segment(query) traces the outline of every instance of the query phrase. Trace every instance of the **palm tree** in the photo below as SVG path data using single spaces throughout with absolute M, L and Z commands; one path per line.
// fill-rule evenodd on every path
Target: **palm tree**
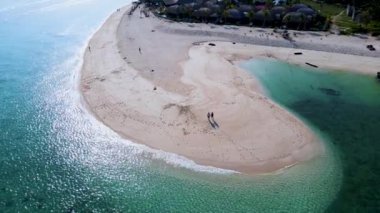
M 263 11 L 264 13 L 263 27 L 266 26 L 267 19 L 269 18 L 270 14 L 269 10 L 267 9 L 266 9 Z
M 298 4 L 302 2 L 299 0 L 292 0 L 292 4 Z
M 253 26 L 254 12 L 254 10 L 252 10 L 248 12 L 249 25 L 252 26 Z
M 371 17 L 369 12 L 368 11 L 364 11 L 361 13 L 360 24 L 360 25 L 364 24 L 366 28 L 367 27 L 368 27 L 369 22 L 371 21 Z
M 303 24 L 303 29 L 307 28 L 306 27 L 306 24 L 307 20 L 305 15 L 303 13 L 300 15 L 300 19 L 301 21 L 299 23 L 297 30 L 301 29 L 300 28 L 300 25 Z
M 228 16 L 228 14 L 227 10 L 229 9 L 224 9 L 222 13 L 223 21 L 225 24 L 227 19 Z
M 266 0 L 266 3 L 265 4 L 267 9 L 271 8 L 273 5 L 273 1 L 271 0 Z

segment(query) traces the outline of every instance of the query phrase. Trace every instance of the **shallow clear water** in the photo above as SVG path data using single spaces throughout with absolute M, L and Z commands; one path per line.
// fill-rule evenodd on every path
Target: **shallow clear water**
M 307 163 L 298 165 L 284 171 L 280 174 L 254 177 L 248 177 L 213 168 L 199 166 L 190 161 L 174 155 L 158 151 L 154 151 L 121 138 L 90 115 L 81 105 L 79 93 L 76 89 L 82 55 L 87 40 L 106 18 L 109 14 L 127 2 L 120 0 L 109 1 L 93 0 L 20 0 L 16 1 L 4 0 L 0 2 L 0 161 L 0 212 L 66 212 L 72 210 L 79 212 L 165 212 L 169 211 L 184 212 L 251 212 L 255 211 L 278 212 L 322 212 L 330 205 L 339 190 L 342 179 L 340 161 L 334 150 L 335 145 L 325 144 L 328 148 L 325 155 Z
M 372 76 L 367 76 L 344 72 L 329 72 L 321 70 L 302 68 L 281 62 L 268 60 L 261 61 L 255 60 L 242 65 L 260 79 L 268 93 L 272 98 L 298 115 L 327 137 L 333 148 L 337 150 L 343 169 L 343 176 L 341 188 L 337 198 L 329 207 L 328 212 L 375 212 L 380 210 L 380 142 L 378 135 L 380 124 L 380 83 Z

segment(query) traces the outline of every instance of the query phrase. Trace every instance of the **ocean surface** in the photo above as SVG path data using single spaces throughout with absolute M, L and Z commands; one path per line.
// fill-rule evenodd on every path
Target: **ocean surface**
M 303 68 L 285 63 L 271 60 L 253 60 L 242 65 L 259 79 L 270 96 L 278 103 L 287 108 L 300 117 L 312 127 L 325 137 L 339 159 L 343 172 L 341 180 L 339 193 L 329 206 L 326 212 L 380 212 L 380 141 L 378 136 L 380 125 L 380 81 L 376 80 L 374 76 L 368 76 L 339 71 L 330 72 L 321 69 Z
M 78 85 L 82 55 L 88 40 L 111 13 L 129 2 L 118 0 L 109 1 L 93 0 L 1 0 L 0 5 L 0 212 L 200 212 L 323 212 L 327 210 L 358 208 L 378 204 L 379 196 L 379 147 L 375 140 L 376 126 L 379 121 L 378 93 L 350 98 L 350 94 L 356 94 L 353 86 L 345 85 L 336 89 L 341 93 L 339 97 L 330 97 L 336 91 L 326 90 L 316 98 L 308 98 L 284 92 L 292 90 L 287 81 L 275 88 L 267 76 L 256 73 L 275 100 L 292 110 L 312 126 L 325 142 L 326 154 L 311 161 L 272 174 L 249 177 L 229 171 L 197 165 L 191 161 L 176 155 L 150 149 L 121 138 L 114 132 L 97 120 L 83 107 Z M 356 87 L 363 86 L 370 93 L 376 84 L 367 85 L 372 79 L 360 76 L 350 76 Z M 247 66 L 251 70 L 262 70 L 255 67 L 280 66 L 273 62 L 253 63 Z M 290 78 L 292 84 L 305 85 Z M 315 105 L 312 109 L 306 108 L 308 104 Z M 339 112 L 347 109 L 346 115 Z M 331 119 L 323 110 L 331 114 Z M 281 99 L 283 93 L 286 100 Z

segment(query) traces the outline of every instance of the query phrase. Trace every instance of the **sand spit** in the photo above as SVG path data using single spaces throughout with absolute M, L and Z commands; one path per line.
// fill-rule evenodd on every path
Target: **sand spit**
M 249 28 L 243 28 L 238 30 L 220 26 L 180 23 L 170 23 L 152 16 L 146 17 L 137 10 L 130 16 L 126 14 L 127 8 L 123 8 L 111 16 L 89 42 L 89 49 L 85 52 L 81 80 L 81 91 L 90 109 L 100 120 L 123 136 L 136 142 L 148 145 L 153 148 L 175 153 L 189 158 L 200 164 L 235 170 L 250 174 L 267 173 L 310 159 L 323 153 L 323 145 L 315 135 L 297 118 L 270 100 L 263 94 L 259 83 L 250 75 L 236 65 L 237 61 L 260 57 L 271 57 L 303 65 L 306 60 L 327 68 L 352 69 L 368 63 L 374 64 L 358 71 L 373 73 L 380 66 L 378 58 L 303 50 L 303 55 L 294 57 L 294 49 L 253 45 L 245 43 L 235 43 L 234 37 L 245 37 Z M 249 39 L 282 43 L 290 43 L 282 38 L 256 31 Z M 365 52 L 359 44 L 353 42 L 347 49 Z M 208 119 L 206 115 L 211 111 L 215 114 L 214 119 Z M 316 41 L 323 41 L 326 46 L 334 42 L 320 40 L 313 37 Z M 216 46 L 211 46 L 201 41 L 212 41 Z M 306 36 L 298 39 L 310 39 Z

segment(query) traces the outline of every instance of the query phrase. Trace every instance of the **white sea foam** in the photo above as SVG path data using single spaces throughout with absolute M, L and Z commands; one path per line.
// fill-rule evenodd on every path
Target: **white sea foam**
M 56 10 L 65 8 L 75 6 L 79 4 L 89 3 L 90 2 L 95 1 L 93 0 L 66 0 L 66 1 L 55 3 L 41 8 L 37 9 L 37 11 L 42 12 L 50 12 Z
M 162 160 L 168 164 L 174 167 L 178 167 L 187 169 L 199 172 L 214 173 L 219 174 L 229 174 L 238 173 L 238 172 L 231 170 L 222 169 L 210 166 L 205 166 L 197 164 L 193 161 L 185 157 L 176 154 L 154 149 L 142 144 L 138 144 L 126 139 L 123 139 L 112 130 L 101 122 L 95 118 L 91 111 L 87 109 L 85 101 L 82 98 L 80 91 L 80 75 L 81 69 L 83 65 L 83 59 L 85 51 L 89 41 L 93 35 L 100 27 L 93 30 L 93 32 L 82 45 L 78 46 L 76 53 L 62 64 L 61 64 L 59 69 L 70 69 L 70 67 L 73 67 L 70 80 L 66 86 L 65 84 L 66 89 L 70 94 L 74 105 L 87 115 L 92 124 L 98 128 L 103 132 L 107 133 L 108 140 L 112 140 L 116 139 L 121 142 L 132 148 L 131 153 L 137 155 L 146 157 L 147 155 L 150 159 L 157 160 Z M 100 26 L 102 26 L 106 20 L 104 20 Z M 58 98 L 58 96 L 62 96 L 62 94 L 56 94 Z
M 53 1 L 51 0 L 42 0 L 38 1 L 34 1 L 26 3 L 24 2 L 18 2 L 14 5 L 2 8 L 0 8 L 0 13 L 4 12 L 8 12 L 19 9 L 35 6 L 40 6 L 42 4 Z
M 231 170 L 224 169 L 218 168 L 212 166 L 208 166 L 200 165 L 189 159 L 180 155 L 173 153 L 167 152 L 160 150 L 154 149 L 144 145 L 135 143 L 129 140 L 123 139 L 124 142 L 130 146 L 136 148 L 136 154 L 148 154 L 152 159 L 159 160 L 163 160 L 168 164 L 175 167 L 179 167 L 189 169 L 194 171 L 210 173 L 225 174 L 230 174 L 239 173 L 239 172 Z

